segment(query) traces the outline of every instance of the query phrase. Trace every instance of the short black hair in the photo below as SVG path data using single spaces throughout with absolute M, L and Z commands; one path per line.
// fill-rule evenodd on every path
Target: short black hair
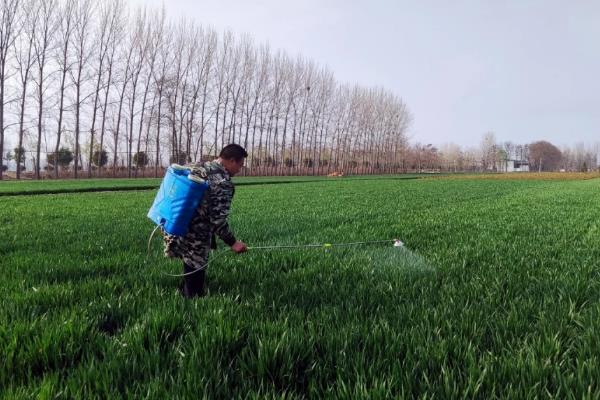
M 220 151 L 219 157 L 223 159 L 234 160 L 238 162 L 247 157 L 248 155 L 247 151 L 241 146 L 237 144 L 228 144 Z

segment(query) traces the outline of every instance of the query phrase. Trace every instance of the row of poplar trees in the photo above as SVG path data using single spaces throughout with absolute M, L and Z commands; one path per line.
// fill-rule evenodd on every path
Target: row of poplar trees
M 175 21 L 167 18 L 165 10 L 132 9 L 122 0 L 0 0 L 2 5 L 0 27 L 0 155 L 13 148 L 31 150 L 37 179 L 46 170 L 58 177 L 57 158 L 67 145 L 73 152 L 73 176 L 92 176 L 100 172 L 136 176 L 140 158 L 158 172 L 166 162 L 190 162 L 213 156 L 227 143 L 237 142 L 249 150 L 249 174 L 321 174 L 336 171 L 347 173 L 399 173 L 407 146 L 406 132 L 412 118 L 403 100 L 384 88 L 369 88 L 337 82 L 331 70 L 301 56 L 294 57 L 244 36 L 235 36 L 230 32 L 219 33 L 186 19 Z

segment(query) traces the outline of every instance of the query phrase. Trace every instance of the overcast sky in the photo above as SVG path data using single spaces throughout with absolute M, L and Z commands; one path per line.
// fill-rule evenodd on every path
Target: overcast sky
M 478 145 L 485 131 L 494 131 L 498 140 L 525 143 L 544 138 L 558 145 L 600 141 L 600 1 L 510 0 L 437 1 L 351 0 L 163 0 L 169 15 L 175 18 L 184 16 L 221 31 L 229 29 L 238 34 L 247 33 L 258 42 L 269 42 L 272 48 L 282 48 L 292 55 L 302 54 L 331 69 L 339 81 L 371 86 L 383 86 L 404 99 L 415 118 L 410 133 L 413 142 L 441 144 L 449 141 L 465 146 Z M 162 0 L 129 0 L 130 4 L 160 7 Z

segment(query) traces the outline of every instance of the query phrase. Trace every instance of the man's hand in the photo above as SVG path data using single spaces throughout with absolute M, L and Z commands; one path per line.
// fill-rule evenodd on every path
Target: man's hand
M 247 251 L 247 247 L 245 243 L 241 241 L 237 241 L 231 246 L 231 250 L 238 254 Z

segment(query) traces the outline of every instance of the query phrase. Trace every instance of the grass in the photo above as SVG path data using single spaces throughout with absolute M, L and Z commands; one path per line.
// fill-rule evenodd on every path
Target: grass
M 0 385 L 6 398 L 54 397 L 65 398 L 114 397 L 298 398 L 309 397 L 368 398 L 410 397 L 429 398 L 517 398 L 530 397 L 595 398 L 599 396 L 600 261 L 600 180 L 572 181 L 539 181 L 344 179 L 289 184 L 242 186 L 237 189 L 231 223 L 239 238 L 252 245 L 347 242 L 401 237 L 411 253 L 399 253 L 387 246 L 252 252 L 237 256 L 222 248 L 214 256 L 208 274 L 210 296 L 196 301 L 184 301 L 177 292 L 178 280 L 163 273 L 179 273 L 180 263 L 160 257 L 157 241 L 149 264 L 144 264 L 146 239 L 153 225 L 144 217 L 155 193 L 151 191 L 108 192 L 6 197 L 0 199 L 1 306 L 0 311 Z

